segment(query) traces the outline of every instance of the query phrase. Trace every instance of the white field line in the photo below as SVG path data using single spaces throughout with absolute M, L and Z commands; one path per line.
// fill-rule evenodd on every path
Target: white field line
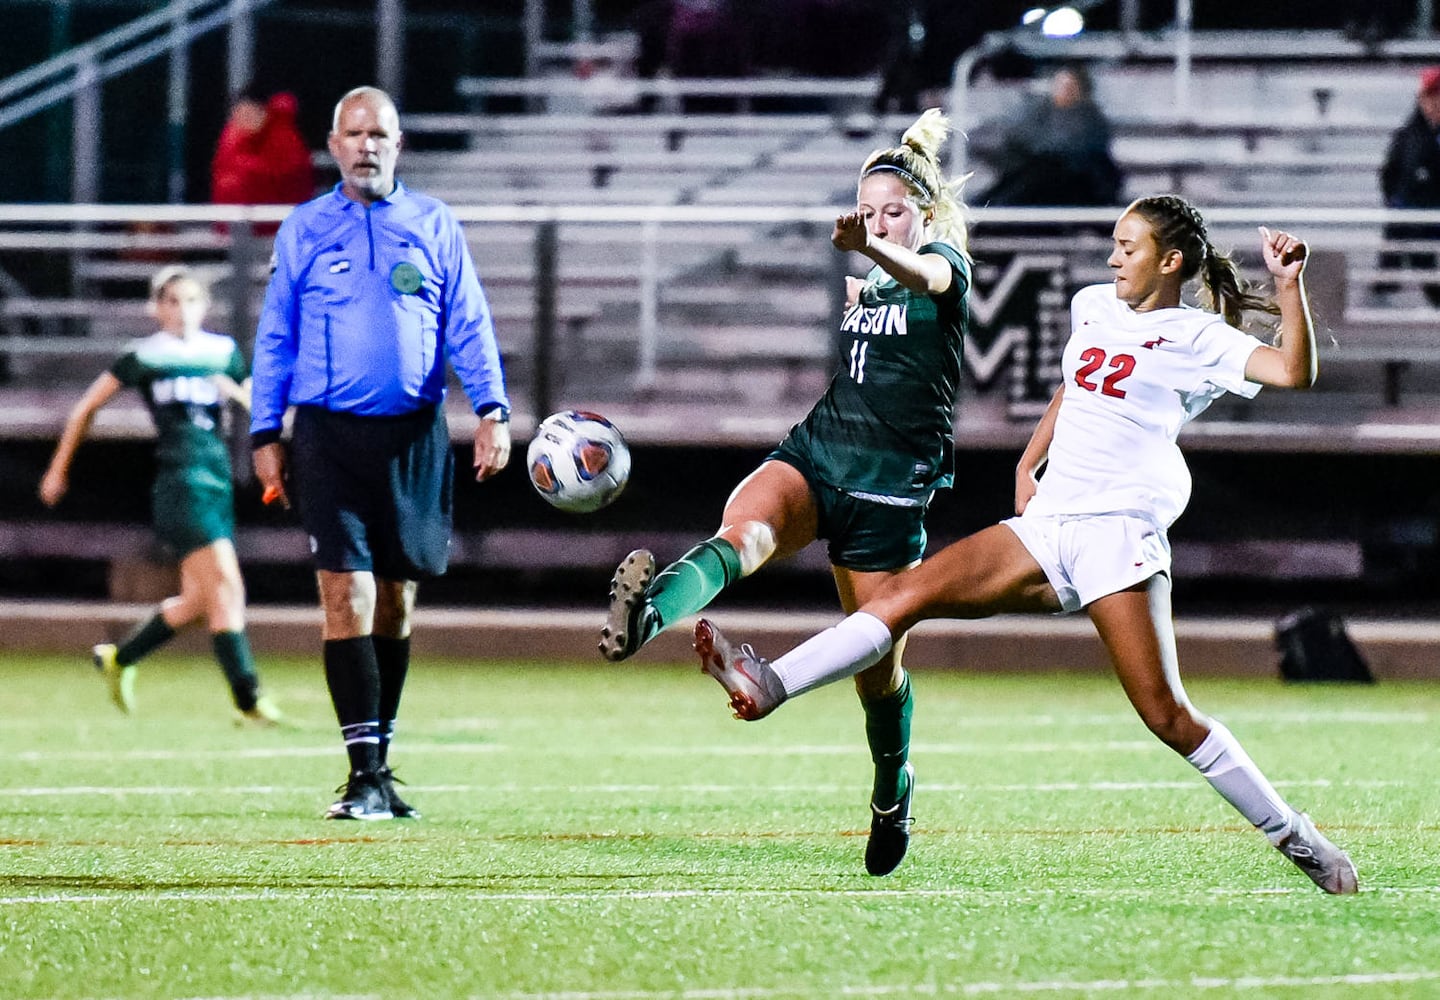
M 24 763 L 114 761 L 182 761 L 329 757 L 341 753 L 338 741 L 320 746 L 283 746 L 230 749 L 197 749 L 16 750 L 8 755 L 11 761 Z M 999 741 L 955 742 L 913 742 L 912 755 L 1007 756 L 1025 754 L 1169 753 L 1157 739 L 1128 740 L 1095 740 L 1007 742 Z M 863 755 L 864 747 L 858 742 L 840 745 L 699 743 L 688 745 L 656 745 L 636 744 L 605 750 L 604 756 L 627 758 L 722 756 L 730 759 L 739 756 L 781 758 Z M 405 741 L 396 744 L 405 756 L 438 755 L 442 756 L 543 753 L 544 757 L 583 756 L 591 760 L 596 754 L 594 747 L 573 743 L 521 748 L 501 743 L 433 743 Z
M 1379 987 L 1440 981 L 1440 971 L 1420 970 L 1401 972 L 1348 973 L 1323 976 L 1275 976 L 1156 978 L 1082 981 L 1058 979 L 1054 980 L 980 981 L 975 982 L 848 985 L 827 989 L 827 995 L 838 997 L 870 997 L 893 996 L 911 997 L 1021 995 L 1030 994 L 1165 993 L 1266 991 L 1280 988 Z M 709 987 L 668 990 L 573 990 L 471 994 L 469 1000 L 767 1000 L 818 995 L 813 988 L 804 986 L 780 987 Z M 258 1000 L 313 1000 L 311 993 L 292 996 L 266 995 Z M 379 1000 L 379 996 L 348 995 L 335 1000 Z M 183 1000 L 229 1000 L 215 997 L 196 997 Z
M 1241 709 L 1229 709 L 1215 714 L 1225 721 L 1269 726 L 1288 725 L 1311 725 L 1412 726 L 1428 724 L 1436 719 L 1436 713 L 1415 710 L 1403 711 L 1328 710 L 1252 711 Z M 1133 712 L 1074 714 L 1024 713 L 965 716 L 963 710 L 948 722 L 952 729 L 1013 729 L 1018 731 L 1059 726 L 1082 728 L 1134 725 L 1138 720 Z M 501 729 L 504 723 L 496 718 L 461 717 L 428 719 L 423 723 L 425 730 L 478 732 Z M 58 728 L 53 718 L 38 716 L 33 718 L 7 720 L 6 730 L 37 729 L 52 731 Z M 260 750 L 235 752 L 262 756 L 268 751 Z M 476 744 L 455 744 L 462 750 Z
M 1382 986 L 1440 981 L 1440 971 L 1351 973 L 1326 976 L 1275 976 L 1163 978 L 1078 981 L 1069 980 L 994 982 L 849 985 L 833 989 L 833 995 L 843 997 L 914 996 L 971 996 L 1036 994 L 1163 992 L 1169 993 L 1204 990 L 1233 992 L 1293 988 L 1319 988 L 1337 986 Z M 813 988 L 801 987 L 724 987 L 658 991 L 636 990 L 593 991 L 515 992 L 472 995 L 475 1000 L 588 1000 L 754 1000 L 815 995 Z
M 1351 973 L 1326 976 L 1277 976 L 1158 978 L 1080 981 L 1069 980 L 993 982 L 848 985 L 835 988 L 831 994 L 840 997 L 915 996 L 969 996 L 1039 994 L 1160 992 L 1171 993 L 1206 990 L 1233 992 L 1294 988 L 1385 986 L 1440 981 L 1440 971 Z M 590 991 L 518 992 L 471 995 L 486 1000 L 754 1000 L 815 995 L 813 988 L 801 987 L 724 987 L 658 991 L 636 990 Z
M 958 899 L 976 905 L 1012 906 L 1029 900 L 1083 898 L 1120 901 L 1163 899 L 1168 902 L 1282 896 L 1322 897 L 1313 886 L 1231 889 L 1217 887 L 1179 892 L 1169 887 L 1119 889 L 1106 887 L 1009 890 L 962 887 L 947 888 L 841 889 L 812 888 L 762 889 L 735 887 L 692 889 L 578 889 L 571 891 L 484 890 L 457 886 L 452 890 L 427 888 L 357 889 L 340 886 L 330 889 L 274 887 L 261 890 L 228 891 L 205 889 L 117 889 L 109 892 L 61 893 L 0 896 L 0 907 L 109 903 L 330 902 L 482 902 L 611 904 L 620 901 L 655 902 L 751 899 L 821 900 L 844 899 Z M 1440 896 L 1440 885 L 1365 887 L 1359 895 L 1410 898 Z
M 338 741 L 321 747 L 269 747 L 232 750 L 164 749 L 72 751 L 17 751 L 10 758 L 18 762 L 84 761 L 254 759 L 335 756 L 343 753 Z M 605 756 L 653 758 L 659 756 L 693 757 L 709 755 L 774 757 L 849 756 L 866 752 L 858 742 L 852 745 L 673 745 L 632 745 L 605 751 Z M 934 755 L 1031 754 L 1160 751 L 1165 749 L 1157 740 L 1045 742 L 1006 744 L 984 743 L 912 744 L 913 752 Z M 480 743 L 432 744 L 406 741 L 396 745 L 404 755 L 448 755 L 541 752 L 547 759 L 565 755 L 595 758 L 595 748 L 582 745 L 546 745 L 540 749 L 524 750 L 502 744 Z
M 551 784 L 513 783 L 490 785 L 464 784 L 406 784 L 406 790 L 426 794 L 462 794 L 484 796 L 545 793 L 619 795 L 674 793 L 717 795 L 755 793 L 754 784 Z M 34 798 L 49 797 L 239 795 L 315 795 L 315 787 L 259 785 L 219 786 L 208 785 L 104 786 L 78 785 L 3 789 L 5 795 Z M 925 793 L 990 793 L 1141 792 L 1203 788 L 1198 779 L 1187 780 L 1116 782 L 1068 782 L 1011 784 L 928 783 L 924 787 Z M 1410 782 L 1378 779 L 1345 780 L 1312 779 L 1273 782 L 1279 788 L 1405 788 Z M 834 784 L 792 784 L 767 786 L 765 791 L 780 794 L 853 794 L 854 786 Z

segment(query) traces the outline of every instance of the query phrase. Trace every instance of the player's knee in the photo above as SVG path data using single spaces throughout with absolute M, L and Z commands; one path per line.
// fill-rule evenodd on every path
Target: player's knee
M 214 596 L 214 604 L 216 611 L 232 617 L 243 612 L 245 601 L 245 592 L 243 584 L 239 581 L 227 581 L 221 581 Z
M 1167 746 L 1182 754 L 1191 752 L 1196 744 L 1196 736 L 1199 726 L 1188 706 L 1171 701 L 1139 707 L 1139 711 L 1143 722 L 1150 731 Z M 1203 740 L 1203 730 L 1199 735 Z
M 777 542 L 774 528 L 765 521 L 749 520 L 724 528 L 719 537 L 729 541 L 739 554 L 742 576 L 748 576 L 770 559 L 776 550 Z
M 893 654 L 887 654 L 884 658 L 872 666 L 855 674 L 854 681 L 857 693 L 862 702 L 867 702 L 881 700 L 895 693 L 903 683 L 904 675 L 903 671 L 895 661 Z

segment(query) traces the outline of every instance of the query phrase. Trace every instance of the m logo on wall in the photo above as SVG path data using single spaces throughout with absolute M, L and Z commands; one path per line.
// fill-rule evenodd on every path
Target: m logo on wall
M 970 298 L 970 331 L 964 347 L 964 363 L 978 395 L 1004 394 L 1007 414 L 1016 419 L 1030 419 L 1041 413 L 1061 380 L 1060 360 L 1068 334 L 1069 300 L 1072 295 L 1068 259 L 1061 254 L 1016 251 L 1009 253 L 987 253 L 974 264 L 974 285 Z

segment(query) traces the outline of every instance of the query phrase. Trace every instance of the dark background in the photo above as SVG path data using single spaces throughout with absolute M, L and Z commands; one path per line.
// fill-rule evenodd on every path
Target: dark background
M 731 15 L 700 69 L 708 73 L 738 72 L 850 76 L 876 72 L 891 58 L 912 15 L 926 26 L 925 41 L 914 55 L 922 85 L 943 86 L 958 55 L 987 31 L 1014 26 L 1031 3 L 1008 0 L 731 0 Z M 349 87 L 374 81 L 374 3 L 363 0 L 325 3 L 281 3 L 258 13 L 254 87 L 265 93 L 288 89 L 299 97 L 302 129 L 313 148 L 322 148 L 333 101 Z M 515 76 L 523 70 L 522 0 L 458 4 L 451 0 L 408 0 L 406 77 L 401 111 L 460 111 L 454 83 L 461 75 Z M 110 81 L 104 86 L 103 200 L 113 202 L 165 201 L 166 64 L 163 58 Z M 155 4 L 110 0 L 77 0 L 68 6 L 29 0 L 1 2 L 7 44 L 0 46 L 0 79 L 150 11 Z M 1411 0 L 1345 2 L 1195 0 L 1196 28 L 1280 28 L 1345 30 L 1369 38 L 1397 34 L 1414 15 Z M 5 201 L 68 201 L 69 111 L 64 105 L 0 132 L 9 170 Z M 208 163 L 227 110 L 224 31 L 201 38 L 192 50 L 187 147 L 187 201 L 208 198 Z M 673 4 L 684 0 L 595 0 L 597 31 L 633 30 L 641 34 L 641 69 L 652 70 L 660 59 Z M 1139 5 L 1142 30 L 1162 30 L 1174 16 L 1174 0 L 1147 0 Z M 556 41 L 572 37 L 571 3 L 548 0 L 547 34 Z M 1120 4 L 1108 1 L 1088 12 L 1088 25 L 1098 30 L 1116 27 Z M 58 20 L 57 10 L 68 7 L 68 21 Z
M 1170 532 L 1173 545 L 1265 539 L 1359 540 L 1365 552 L 1365 573 L 1361 579 L 1342 581 L 1264 579 L 1255 566 L 1236 566 L 1236 573 L 1175 579 L 1175 604 L 1187 612 L 1276 613 L 1300 602 L 1320 602 L 1347 610 L 1399 614 L 1435 612 L 1440 595 L 1440 569 L 1435 536 L 1440 524 L 1435 455 L 1337 455 L 1272 452 L 1187 451 L 1195 486 L 1189 507 Z M 632 483 L 612 507 L 583 517 L 555 511 L 535 494 L 526 479 L 519 441 L 515 461 L 494 480 L 479 486 L 457 475 L 456 526 L 463 533 L 495 528 L 549 528 L 634 538 L 659 529 L 697 541 L 713 533 L 729 490 L 764 458 L 768 448 L 645 447 L 634 451 Z M 53 447 L 50 442 L 7 442 L 0 455 L 0 520 L 147 524 L 153 462 L 150 442 L 89 441 L 79 450 L 72 474 L 72 489 L 59 511 L 46 511 L 33 493 Z M 577 600 L 603 600 L 612 565 L 528 573 L 517 569 L 456 567 L 445 578 L 425 584 L 427 602 L 517 607 L 573 604 Z M 956 489 L 939 492 L 929 522 L 931 552 L 950 541 L 996 522 L 1011 513 L 1015 454 L 1004 450 L 959 452 Z M 100 560 L 0 561 L 0 597 L 106 597 L 106 564 Z M 829 605 L 835 598 L 826 574 L 790 572 L 778 564 L 728 590 L 726 600 L 737 605 Z M 257 566 L 247 560 L 244 568 L 252 601 L 308 603 L 315 587 L 309 563 Z M 237 515 L 241 526 L 299 525 L 295 514 L 264 508 L 253 485 L 237 488 Z M 457 471 L 470 468 L 468 448 L 456 449 Z M 663 562 L 681 552 L 656 553 Z M 565 544 L 562 533 L 548 544 Z

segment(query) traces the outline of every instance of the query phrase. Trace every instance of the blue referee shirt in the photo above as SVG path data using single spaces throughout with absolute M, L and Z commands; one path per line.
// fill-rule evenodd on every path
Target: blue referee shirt
M 291 405 L 309 405 L 364 416 L 400 415 L 444 400 L 447 355 L 476 411 L 508 403 L 501 362 L 488 305 L 458 221 L 440 200 L 408 191 L 398 181 L 392 194 L 368 207 L 344 196 L 339 187 L 296 208 L 280 227 L 254 349 L 251 433 L 256 446 L 278 438 L 285 409 Z

